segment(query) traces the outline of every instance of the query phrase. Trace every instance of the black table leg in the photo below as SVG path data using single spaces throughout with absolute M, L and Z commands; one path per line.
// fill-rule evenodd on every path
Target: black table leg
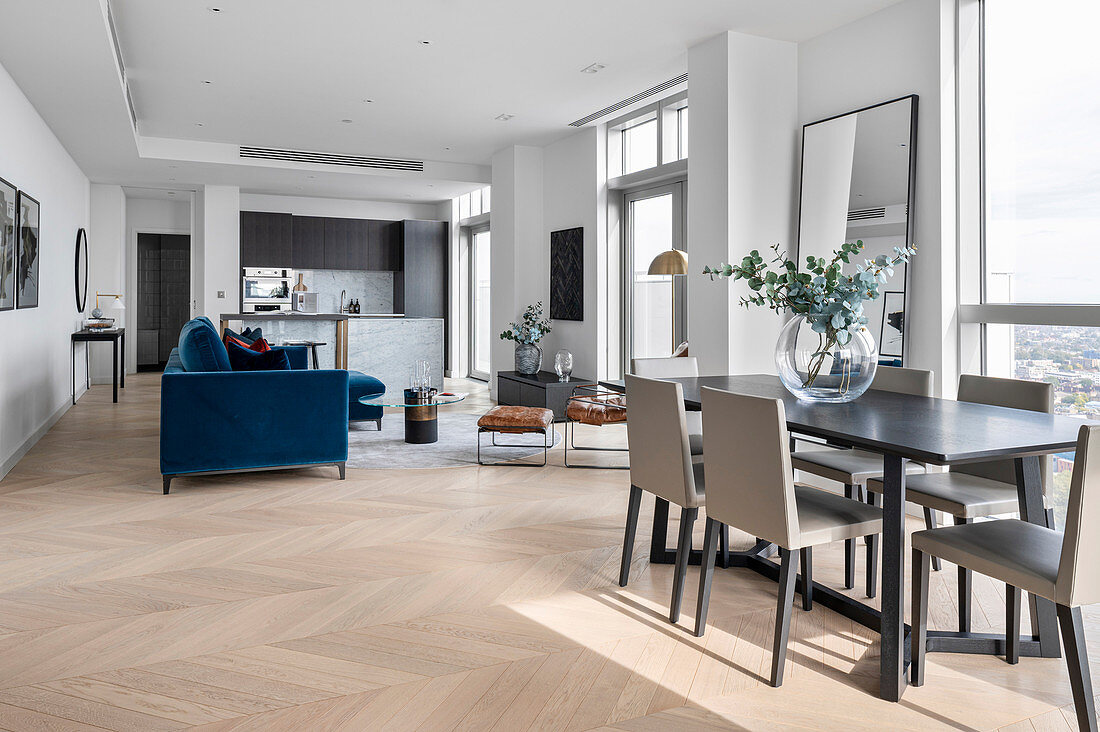
M 72 405 L 75 405 L 75 340 L 71 340 L 71 348 L 72 388 Z
M 1045 526 L 1047 522 L 1047 516 L 1043 502 L 1040 457 L 1034 456 L 1014 459 L 1019 499 L 1021 520 Z M 1029 593 L 1028 598 L 1034 632 L 1038 637 L 1042 657 L 1056 658 L 1061 656 L 1056 608 L 1054 603 Z
M 121 344 L 120 348 L 121 352 L 119 380 L 120 384 L 120 388 L 125 388 L 125 335 L 123 332 L 120 336 Z
M 117 339 L 112 341 L 113 349 L 113 375 L 113 402 L 118 403 L 118 389 L 119 385 L 118 374 L 119 357 L 118 348 L 119 343 Z
M 86 374 L 86 391 L 90 389 L 90 343 L 85 341 L 85 348 Z
M 889 701 L 899 701 L 906 686 L 905 661 L 904 582 L 905 510 L 905 458 L 887 454 L 884 458 L 884 470 L 881 599 L 881 620 L 880 697 Z

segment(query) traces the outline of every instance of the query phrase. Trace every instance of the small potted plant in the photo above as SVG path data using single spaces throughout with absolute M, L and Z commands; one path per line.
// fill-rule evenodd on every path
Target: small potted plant
M 509 328 L 500 334 L 501 340 L 510 340 L 515 342 L 515 372 L 526 375 L 534 375 L 540 371 L 542 362 L 542 350 L 538 343 L 547 334 L 551 332 L 551 322 L 543 317 L 543 303 L 541 301 L 527 307 L 519 323 L 511 322 Z
M 774 245 L 775 256 L 767 264 L 757 250 L 753 250 L 738 265 L 724 264 L 704 268 L 703 273 L 721 278 L 744 279 L 753 293 L 740 301 L 743 306 L 761 306 L 794 315 L 781 330 L 775 352 L 778 374 L 785 387 L 798 398 L 812 401 L 847 402 L 856 398 L 869 388 L 877 366 L 877 348 L 865 326 L 868 320 L 863 314 L 863 302 L 879 298 L 879 285 L 885 284 L 896 266 L 907 261 L 916 251 L 914 247 L 894 248 L 893 256 L 883 254 L 856 266 L 855 274 L 845 274 L 842 267 L 863 250 L 863 242 L 843 243 L 830 260 L 808 256 L 805 272 Z

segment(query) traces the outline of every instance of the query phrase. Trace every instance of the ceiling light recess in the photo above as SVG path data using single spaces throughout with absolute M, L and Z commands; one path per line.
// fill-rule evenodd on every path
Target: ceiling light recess
M 494 118 L 495 120 L 504 122 L 512 120 L 515 116 L 514 114 L 502 113 Z
M 606 65 L 596 62 L 598 63 L 593 63 L 580 70 L 582 74 L 583 73 L 590 74 L 595 74 L 607 67 Z
M 688 81 L 688 73 L 679 76 L 657 85 L 646 90 L 575 121 L 568 126 L 581 127 L 600 118 L 618 111 L 647 98 L 665 91 Z
M 350 155 L 250 146 L 240 146 L 239 157 L 246 159 L 259 159 L 294 162 L 310 164 L 343 166 L 365 168 L 414 171 L 424 172 L 424 162 L 419 160 Z

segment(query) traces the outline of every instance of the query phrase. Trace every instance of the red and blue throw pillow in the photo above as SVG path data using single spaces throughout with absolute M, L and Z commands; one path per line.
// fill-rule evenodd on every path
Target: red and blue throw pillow
M 262 351 L 254 350 L 240 344 L 241 342 L 234 338 L 226 338 L 226 347 L 231 367 L 235 371 L 290 370 L 290 363 L 286 351 L 282 349 L 273 350 L 269 347 Z

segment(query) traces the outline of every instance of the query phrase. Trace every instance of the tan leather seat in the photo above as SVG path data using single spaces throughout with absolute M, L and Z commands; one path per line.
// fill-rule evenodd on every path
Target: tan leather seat
M 881 532 L 883 512 L 874 506 L 794 482 L 783 401 L 744 395 L 703 387 L 701 391 L 705 463 L 708 484 L 706 537 L 704 543 L 695 635 L 704 634 L 714 565 L 718 526 L 726 524 L 778 545 L 781 559 L 779 592 L 773 650 L 772 684 L 777 687 L 782 681 L 791 609 L 799 560 L 795 550 L 801 550 L 803 570 L 803 609 L 810 610 L 812 600 L 812 546 Z
M 1097 719 L 1080 606 L 1100 602 L 1100 565 L 1095 562 L 1100 550 L 1100 467 L 1090 463 L 1100 460 L 1100 425 L 1084 425 L 1079 429 L 1064 535 L 1055 530 L 1015 519 L 994 520 L 921 531 L 913 534 L 913 630 L 911 638 L 911 684 L 923 685 L 927 645 L 928 581 L 931 556 L 937 556 L 1006 583 L 1006 658 L 1009 663 L 1018 663 L 1022 590 L 1055 602 L 1079 727 L 1083 730 L 1097 730 Z

